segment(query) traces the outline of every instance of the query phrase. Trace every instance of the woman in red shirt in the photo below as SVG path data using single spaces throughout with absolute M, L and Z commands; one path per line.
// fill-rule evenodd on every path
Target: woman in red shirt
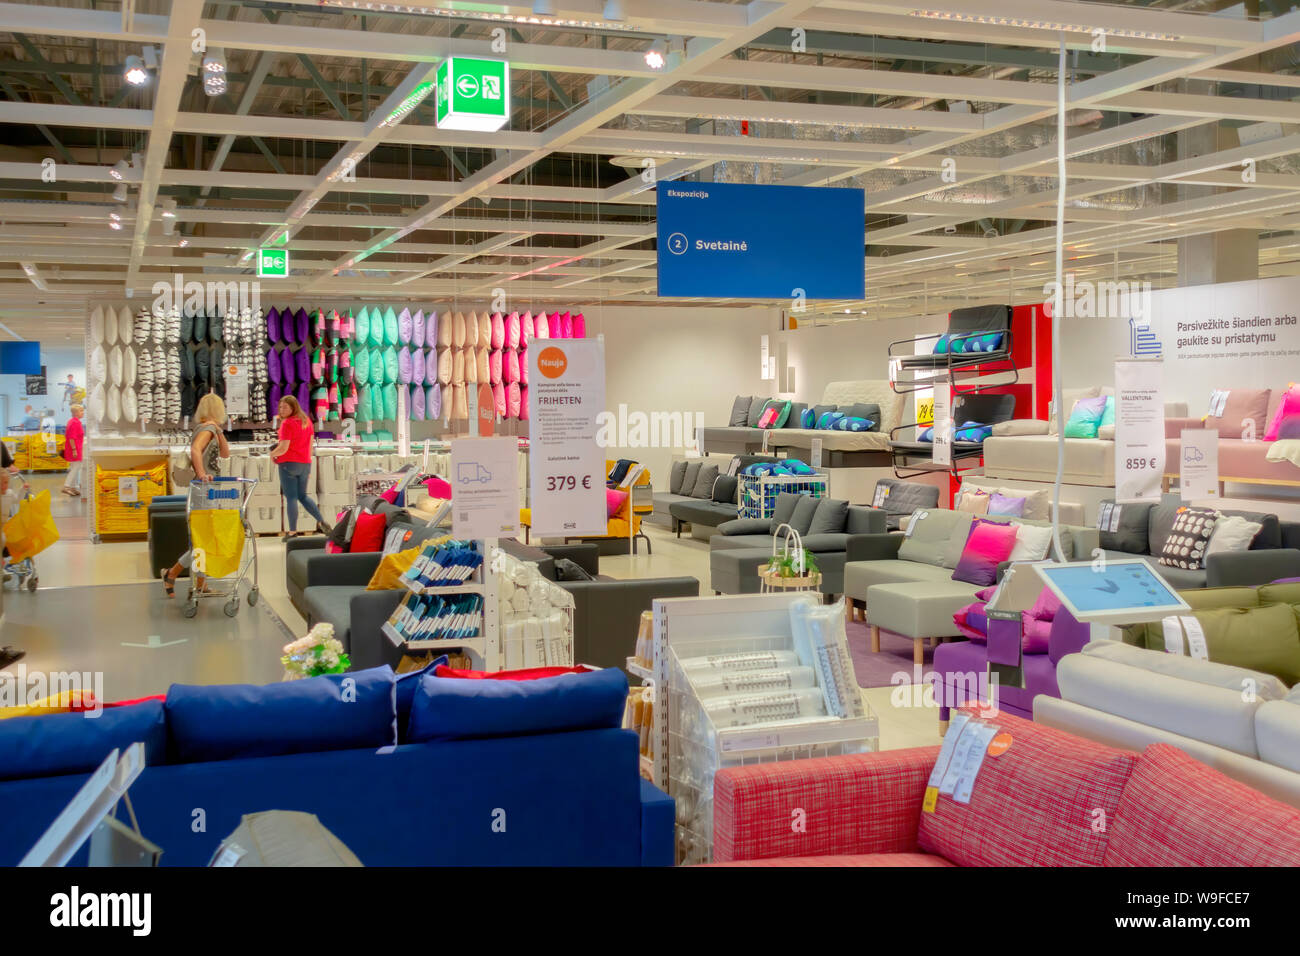
M 81 420 L 85 410 L 81 404 L 73 404 L 71 408 L 71 417 L 65 428 L 65 442 L 62 456 L 69 464 L 67 477 L 61 490 L 64 495 L 81 496 L 81 481 L 83 468 L 84 430 Z
M 332 530 L 324 520 L 316 503 L 308 494 L 308 483 L 311 471 L 312 457 L 311 449 L 314 433 L 311 421 L 293 396 L 285 396 L 280 401 L 277 413 L 280 424 L 278 434 L 279 440 L 270 455 L 278 466 L 282 494 L 286 503 L 289 530 L 283 537 L 291 537 L 297 524 L 299 502 L 316 521 L 318 529 L 326 535 Z

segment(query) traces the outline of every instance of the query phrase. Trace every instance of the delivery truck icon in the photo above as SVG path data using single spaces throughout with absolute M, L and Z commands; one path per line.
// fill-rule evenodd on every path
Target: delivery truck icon
M 486 482 L 491 480 L 491 474 L 487 469 L 477 462 L 462 462 L 458 464 L 457 482 L 463 484 L 475 482 Z

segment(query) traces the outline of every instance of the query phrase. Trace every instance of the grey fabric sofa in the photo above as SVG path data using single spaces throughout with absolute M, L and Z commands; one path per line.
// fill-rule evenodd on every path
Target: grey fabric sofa
M 724 472 L 728 465 L 703 459 L 690 462 L 674 463 L 672 479 L 681 481 L 680 487 L 684 491 L 690 489 L 691 495 L 677 495 L 667 506 L 672 528 L 679 538 L 684 528 L 689 527 L 693 537 L 707 540 L 719 525 L 736 517 L 738 512 L 737 478 Z
M 771 556 L 774 542 L 773 537 L 780 525 L 788 523 L 801 533 L 804 548 L 814 554 L 822 576 L 821 593 L 832 595 L 843 593 L 844 569 L 849 543 L 858 536 L 884 534 L 886 522 L 885 511 L 851 504 L 837 499 L 818 499 L 783 492 L 777 496 L 773 516 L 769 519 L 734 519 L 719 525 L 717 534 L 710 538 L 711 589 L 726 594 L 757 592 L 759 585 L 755 572 L 758 562 Z M 831 509 L 819 516 L 818 509 L 823 507 Z
M 1159 504 L 1121 504 L 1117 532 L 1100 532 L 1100 546 L 1108 557 L 1122 558 L 1145 557 L 1172 586 L 1180 590 L 1233 586 L 1256 586 L 1285 577 L 1300 576 L 1300 527 L 1300 523 L 1282 521 L 1274 514 L 1222 509 L 1221 513 L 1228 516 L 1239 516 L 1263 525 L 1246 551 L 1209 554 L 1203 569 L 1187 570 L 1158 564 L 1158 560 L 1182 502 L 1178 494 L 1163 495 Z
M 940 491 L 939 486 L 918 482 L 913 482 L 892 478 L 884 478 L 877 482 L 873 500 L 880 499 L 880 509 L 886 513 L 886 531 L 896 531 L 900 529 L 902 521 L 916 511 L 925 508 L 937 508 Z

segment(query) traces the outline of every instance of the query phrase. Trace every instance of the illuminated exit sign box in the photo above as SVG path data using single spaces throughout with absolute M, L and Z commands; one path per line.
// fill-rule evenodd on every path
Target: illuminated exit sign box
M 503 61 L 464 57 L 452 57 L 441 63 L 437 72 L 436 123 L 442 129 L 477 131 L 496 131 L 506 124 L 510 115 L 510 102 L 509 64 Z

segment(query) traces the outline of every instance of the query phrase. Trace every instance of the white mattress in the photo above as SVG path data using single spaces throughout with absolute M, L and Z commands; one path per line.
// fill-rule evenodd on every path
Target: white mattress
M 1045 481 L 1054 481 L 1057 465 L 1057 437 L 1048 435 L 1029 435 L 1023 436 L 989 437 L 984 444 L 984 473 L 990 477 Z M 1114 485 L 1115 465 L 1115 442 L 1101 439 L 1065 439 L 1065 483 L 1110 487 Z
M 813 438 L 821 438 L 824 451 L 891 451 L 888 433 L 883 431 L 855 432 L 828 430 L 796 429 L 777 429 L 772 432 L 772 437 L 769 441 L 769 447 L 811 449 Z

